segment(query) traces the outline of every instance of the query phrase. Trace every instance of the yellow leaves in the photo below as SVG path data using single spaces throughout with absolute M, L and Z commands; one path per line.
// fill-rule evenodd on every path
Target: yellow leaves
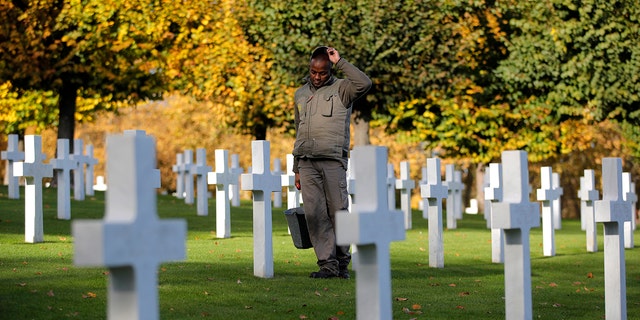
M 123 41 L 118 41 L 114 42 L 112 46 L 110 48 L 111 51 L 115 52 L 119 52 L 130 47 L 134 42 L 134 40 L 132 39 L 127 39 Z

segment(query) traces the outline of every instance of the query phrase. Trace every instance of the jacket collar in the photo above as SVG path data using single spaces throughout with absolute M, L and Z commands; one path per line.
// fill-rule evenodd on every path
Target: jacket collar
M 315 87 L 310 80 L 310 76 L 306 75 L 303 79 L 312 91 L 315 92 L 318 88 Z M 335 83 L 337 79 L 334 75 L 331 75 L 331 76 L 327 82 L 321 87 L 323 87 L 331 85 Z

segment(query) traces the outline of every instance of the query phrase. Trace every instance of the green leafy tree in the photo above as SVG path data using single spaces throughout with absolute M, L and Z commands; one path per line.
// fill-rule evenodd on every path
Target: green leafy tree
M 510 21 L 512 31 L 505 43 L 510 54 L 495 71 L 501 85 L 495 92 L 504 96 L 506 101 L 518 112 L 535 112 L 538 117 L 537 122 L 552 129 L 570 120 L 574 123 L 588 125 L 609 119 L 622 123 L 632 142 L 639 137 L 633 128 L 640 123 L 640 48 L 637 43 L 640 38 L 640 4 L 632 1 L 604 1 L 588 0 L 579 2 L 562 0 L 540 2 L 520 2 L 513 10 L 520 12 L 519 17 Z M 567 152 L 585 147 L 583 138 L 567 141 L 558 135 L 546 135 L 545 140 L 549 145 L 549 152 Z M 566 147 L 574 143 L 574 148 Z
M 10 82 L 10 91 L 24 103 L 20 108 L 34 113 L 45 112 L 40 117 L 50 118 L 51 112 L 48 106 L 32 101 L 27 97 L 44 92 L 57 98 L 58 138 L 74 139 L 75 120 L 90 116 L 94 111 L 102 109 L 114 109 L 121 103 L 132 104 L 143 99 L 160 98 L 163 91 L 162 54 L 171 43 L 173 35 L 168 30 L 170 23 L 167 12 L 162 5 L 153 1 L 56 1 L 0 0 L 0 82 Z M 84 99 L 78 114 L 78 96 Z
M 445 82 L 447 73 L 436 61 L 443 59 L 431 50 L 435 44 L 434 36 L 439 19 L 431 19 L 432 15 L 439 15 L 438 3 L 411 1 L 275 1 L 252 0 L 247 3 L 251 10 L 241 19 L 243 28 L 252 43 L 261 44 L 273 52 L 274 67 L 278 69 L 283 82 L 298 86 L 307 74 L 309 54 L 314 47 L 328 45 L 338 48 L 343 56 L 359 67 L 372 78 L 374 85 L 367 97 L 356 102 L 354 109 L 356 131 L 355 144 L 367 144 L 369 123 L 374 114 L 386 115 L 389 107 L 412 96 L 422 93 L 425 87 L 432 85 L 437 86 Z

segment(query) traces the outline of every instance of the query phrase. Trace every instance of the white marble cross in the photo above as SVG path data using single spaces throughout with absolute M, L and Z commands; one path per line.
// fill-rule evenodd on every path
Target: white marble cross
M 386 181 L 389 200 L 388 203 L 390 211 L 391 210 L 396 209 L 395 183 L 396 179 L 393 164 L 389 163 L 387 165 L 387 179 Z
M 354 202 L 354 200 L 356 192 L 356 184 L 354 166 L 352 159 L 354 153 L 353 149 L 351 152 L 351 156 L 348 161 L 347 172 L 346 170 L 347 187 L 347 191 L 349 195 L 349 208 L 351 208 Z
M 185 259 L 185 245 L 187 229 L 186 221 L 175 219 L 158 219 L 157 212 L 156 192 L 157 180 L 155 142 L 154 137 L 128 134 L 109 136 L 107 140 L 107 175 L 110 185 L 106 195 L 106 208 L 104 220 L 78 220 L 73 222 L 72 231 L 74 238 L 74 263 L 79 266 L 99 267 L 104 266 L 109 268 L 107 319 L 117 320 L 126 319 L 159 319 L 157 268 L 163 261 L 181 260 Z
M 490 164 L 487 168 L 486 166 L 482 177 L 482 197 L 486 200 L 486 189 L 490 187 Z M 486 227 L 491 230 L 491 213 L 490 215 L 491 209 L 491 201 L 485 201 L 484 200 L 483 216 L 486 222 Z
M 208 201 L 209 197 L 208 192 L 208 182 L 207 184 L 208 174 L 212 168 L 206 164 L 206 149 L 202 148 L 198 148 L 196 151 L 196 162 L 191 168 L 191 175 L 194 175 L 196 177 L 196 181 L 197 207 L 197 216 L 208 216 Z
M 459 220 L 463 218 L 463 201 L 462 192 L 465 188 L 464 184 L 462 182 L 462 172 L 458 170 L 454 170 L 454 182 L 458 184 L 459 184 L 460 188 L 455 192 L 455 196 L 454 198 L 455 202 L 455 206 L 456 218 L 457 219 Z
M 595 172 L 591 169 L 585 169 L 583 177 L 580 177 L 580 189 L 578 192 L 578 196 L 581 200 L 581 222 L 584 222 L 584 230 L 586 230 L 586 248 L 588 252 L 598 252 L 597 232 L 595 219 L 594 202 L 599 199 L 599 191 L 595 189 Z
M 67 220 L 71 218 L 71 202 L 70 187 L 71 189 L 70 177 L 71 171 L 77 169 L 79 164 L 69 153 L 69 139 L 57 139 L 57 158 L 51 160 L 50 162 L 57 176 L 57 215 L 58 219 Z
M 241 174 L 241 186 L 242 190 L 246 190 L 253 191 L 253 221 L 254 267 L 254 275 L 258 277 L 267 278 L 272 278 L 274 274 L 273 267 L 272 213 L 271 200 L 271 192 L 282 191 L 281 181 L 281 177 L 271 174 L 270 167 L 270 145 L 269 141 L 259 140 L 261 141 L 252 141 L 252 169 L 251 173 Z
M 563 194 L 563 189 L 560 185 L 560 177 L 558 173 L 552 172 L 552 188 L 555 192 L 557 196 L 552 202 L 553 211 L 554 225 L 553 223 L 554 229 L 559 230 L 562 228 L 562 213 L 561 198 Z
M 42 144 L 41 137 L 36 135 L 27 135 L 25 138 L 25 158 L 24 162 L 14 162 L 14 177 L 25 177 L 25 242 L 30 243 L 38 243 L 44 241 L 43 225 L 42 188 L 42 179 L 46 177 L 53 177 L 53 165 L 43 163 L 47 156 L 42 153 Z
M 281 160 L 278 158 L 274 158 L 273 163 L 273 167 L 272 174 L 277 176 L 281 176 L 283 174 L 281 166 Z M 277 192 L 273 192 L 273 207 L 278 208 L 282 208 L 282 191 L 275 191 Z
M 529 201 L 529 191 L 530 193 L 527 153 L 523 151 L 503 151 L 502 158 L 503 177 L 509 177 L 503 179 L 503 202 L 492 203 L 492 228 L 504 229 L 505 239 L 504 255 L 505 289 L 505 299 L 506 319 L 533 319 L 532 304 L 531 275 L 530 246 L 529 234 L 531 228 L 540 226 L 540 210 L 539 203 Z
M 230 171 L 233 176 L 234 177 L 229 189 L 231 201 L 231 206 L 237 207 L 240 206 L 239 177 L 244 171 L 244 169 L 240 167 L 239 162 L 239 154 L 231 154 L 231 166 Z
M 554 208 L 553 203 L 559 196 L 558 192 L 552 187 L 552 168 L 548 166 L 541 167 L 541 188 L 537 190 L 537 200 L 542 202 L 542 213 L 543 235 L 543 256 L 555 256 L 555 227 L 554 229 L 555 216 L 553 210 Z
M 287 209 L 292 209 L 300 206 L 299 196 L 300 198 L 300 191 L 296 188 L 295 183 L 295 175 L 293 171 L 294 157 L 292 154 L 286 154 L 286 172 L 282 174 L 281 179 L 282 186 L 287 188 Z
M 177 176 L 176 181 L 176 197 L 180 199 L 184 198 L 185 173 L 183 164 L 184 162 L 184 154 L 179 152 L 176 156 L 176 163 L 172 167 L 172 171 L 176 173 Z
M 594 203 L 596 222 L 604 223 L 604 263 L 605 285 L 605 313 L 606 319 L 627 319 L 626 298 L 626 280 L 624 243 L 624 222 L 629 220 L 630 204 L 623 200 L 622 177 L 622 163 L 620 158 L 602 158 L 602 189 L 603 195 L 602 200 L 598 200 Z
M 403 212 L 405 220 L 405 229 L 408 230 L 412 229 L 412 216 L 411 199 L 412 191 L 416 185 L 414 180 L 410 176 L 410 165 L 408 161 L 402 161 L 400 164 L 400 179 L 395 180 L 395 188 L 400 190 L 400 197 L 401 211 Z
M 84 167 L 87 162 L 87 157 L 83 154 L 84 148 L 83 144 L 83 140 L 79 139 L 75 139 L 73 143 L 73 154 L 72 159 L 78 162 L 78 167 L 74 171 L 73 181 L 74 189 L 74 200 L 85 200 L 85 180 Z
M 231 173 L 229 166 L 229 154 L 228 150 L 220 149 L 215 149 L 215 172 L 208 172 L 208 183 L 212 185 L 216 185 L 216 238 L 231 238 L 229 189 L 230 186 L 238 180 L 237 176 Z
M 635 217 L 636 205 L 638 198 L 635 192 L 635 186 L 632 181 L 631 176 L 629 172 L 623 172 L 622 177 L 623 199 L 630 204 L 630 221 L 624 221 L 624 233 L 625 237 L 624 244 L 625 248 L 634 248 L 634 230 L 636 229 L 635 222 Z
M 497 228 L 492 228 L 491 224 L 492 208 L 491 204 L 495 202 L 502 202 L 503 189 L 502 186 L 502 165 L 499 163 L 490 163 L 488 168 L 489 174 L 489 186 L 484 188 L 485 199 L 489 205 L 485 214 L 488 223 L 491 230 L 492 256 L 492 263 L 504 263 L 504 230 Z
M 418 209 L 422 211 L 422 214 L 424 219 L 428 219 L 428 199 L 423 199 L 421 196 L 421 200 L 420 200 L 418 205 Z M 421 170 L 421 176 L 418 182 L 418 186 L 424 185 L 428 183 L 427 178 L 427 167 L 422 165 Z
M 161 174 L 160 169 L 153 169 L 153 172 L 150 177 L 151 181 L 149 182 L 157 189 L 161 188 Z M 144 137 L 148 136 L 144 130 L 135 129 L 131 129 L 129 130 L 124 130 L 124 135 L 133 136 Z M 154 147 L 154 153 L 155 151 L 155 145 Z
M 421 198 L 426 202 L 424 210 L 423 216 L 428 219 L 429 258 L 429 266 L 435 268 L 444 268 L 444 253 L 442 215 L 442 201 L 448 196 L 448 188 L 442 183 L 441 174 L 441 163 L 439 158 L 428 158 L 426 162 L 426 169 L 422 176 L 426 183 L 420 185 L 421 193 Z
M 184 158 L 183 169 L 185 172 L 185 195 L 184 199 L 186 204 L 194 204 L 194 183 L 192 169 L 195 165 L 193 161 L 193 150 L 184 150 Z
M 8 134 L 8 143 L 7 150 L 1 152 L 1 156 L 2 160 L 6 160 L 7 165 L 8 189 L 8 199 L 20 199 L 19 181 L 19 177 L 13 175 L 14 169 L 14 163 L 20 161 L 24 161 L 25 157 L 25 153 L 19 150 L 19 136 L 16 134 Z
M 390 242 L 406 239 L 402 213 L 398 210 L 389 210 L 389 204 L 387 174 L 387 149 L 383 147 L 369 146 L 357 146 L 351 159 L 355 162 L 355 177 L 358 182 L 356 199 L 351 212 L 343 210 L 336 213 L 336 240 L 339 245 L 347 245 L 352 244 L 357 247 L 358 259 L 356 266 L 356 319 L 364 319 L 371 320 L 392 318 L 391 276 L 390 263 Z
M 85 194 L 88 196 L 93 196 L 95 195 L 93 187 L 94 175 L 94 168 L 98 161 L 93 155 L 94 151 L 93 145 L 88 145 L 86 148 L 86 154 L 85 158 L 86 162 L 85 181 Z
M 461 210 L 461 203 L 462 202 L 458 203 L 458 197 L 461 193 L 464 187 L 462 183 L 456 179 L 455 168 L 453 164 L 449 164 L 445 166 L 445 180 L 444 184 L 448 187 L 448 196 L 446 202 L 446 209 L 447 229 L 457 229 L 458 210 L 462 211 Z

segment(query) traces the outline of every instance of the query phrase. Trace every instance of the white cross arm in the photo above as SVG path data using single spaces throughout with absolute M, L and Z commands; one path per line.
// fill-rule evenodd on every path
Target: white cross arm
M 53 165 L 49 164 L 40 164 L 35 167 L 31 167 L 33 163 L 18 162 L 13 163 L 13 171 L 14 177 L 32 177 L 40 179 L 46 177 L 53 177 Z
M 630 203 L 623 200 L 622 177 L 622 164 L 620 158 L 603 158 L 602 163 L 602 173 L 603 199 L 594 202 L 596 222 L 619 222 L 630 221 L 631 217 L 628 213 L 631 211 Z
M 447 198 L 448 192 L 448 188 L 441 180 L 441 163 L 439 158 L 428 158 L 427 163 L 426 172 L 423 172 L 423 179 L 426 180 L 426 183 L 420 185 L 421 193 L 421 198 L 429 198 L 440 199 Z
M 540 210 L 539 203 L 532 202 L 520 203 L 496 202 L 491 204 L 492 208 L 492 217 L 491 224 L 493 229 L 525 229 L 539 227 L 540 225 Z
M 114 267 L 134 265 L 138 263 L 152 263 L 156 265 L 164 261 L 177 261 L 186 259 L 185 241 L 187 233 L 187 226 L 186 221 L 179 219 L 164 219 L 144 226 L 140 224 L 136 231 L 130 222 L 113 222 L 105 223 L 105 221 L 78 220 L 73 222 L 72 226 L 74 238 L 74 264 L 81 266 L 99 266 Z M 136 249 L 132 249 L 132 244 L 136 244 Z M 161 235 L 173 235 L 165 238 Z M 148 243 L 153 240 L 153 244 Z
M 541 167 L 541 188 L 537 189 L 537 201 L 552 201 L 558 198 L 558 194 L 557 190 L 553 188 L 552 183 L 552 172 L 551 167 Z
M 421 194 L 421 198 L 443 199 L 447 197 L 448 193 L 448 189 L 446 186 L 442 185 L 424 184 L 420 185 Z
M 356 215 L 345 211 L 339 211 L 336 215 L 336 237 L 340 245 L 344 245 L 357 244 L 361 245 L 374 244 L 380 242 L 379 238 L 384 236 L 390 241 L 399 241 L 405 239 L 405 232 L 392 232 L 395 230 L 404 230 L 404 217 L 402 211 L 396 211 L 386 214 L 362 213 Z M 380 226 L 385 226 L 383 231 Z M 347 226 L 346 228 L 341 226 Z

